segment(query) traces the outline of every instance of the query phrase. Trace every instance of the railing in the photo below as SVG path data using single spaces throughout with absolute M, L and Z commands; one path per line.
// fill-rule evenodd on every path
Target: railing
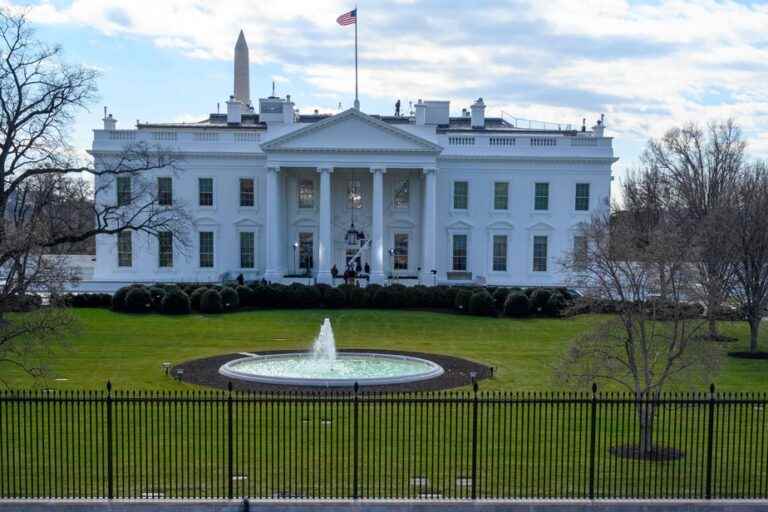
M 581 499 L 632 498 L 723 499 L 768 498 L 768 428 L 766 394 L 685 393 L 640 400 L 633 395 L 613 393 L 525 393 L 479 392 L 391 394 L 353 392 L 258 394 L 222 391 L 146 392 L 78 392 L 0 391 L 0 498 L 165 498 L 198 499 L 202 498 L 475 499 L 547 498 Z M 646 439 L 640 423 L 653 426 L 650 456 L 640 457 L 636 449 Z

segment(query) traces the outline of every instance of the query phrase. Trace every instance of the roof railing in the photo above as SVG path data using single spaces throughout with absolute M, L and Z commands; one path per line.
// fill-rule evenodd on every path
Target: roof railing
M 573 125 L 562 123 L 555 123 L 547 122 L 515 117 L 501 110 L 501 118 L 506 122 L 512 125 L 513 127 L 521 129 L 539 130 L 558 131 L 569 131 L 574 129 Z

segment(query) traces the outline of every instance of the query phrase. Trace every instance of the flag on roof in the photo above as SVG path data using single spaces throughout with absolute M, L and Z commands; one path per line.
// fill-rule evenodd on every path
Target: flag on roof
M 356 8 L 350 11 L 339 16 L 336 20 L 339 25 L 344 26 L 350 25 L 352 24 L 356 24 L 357 17 L 356 12 Z

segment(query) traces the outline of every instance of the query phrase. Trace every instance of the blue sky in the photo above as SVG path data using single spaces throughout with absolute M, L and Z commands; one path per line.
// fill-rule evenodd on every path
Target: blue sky
M 397 98 L 405 105 L 418 99 L 450 99 L 455 114 L 482 95 L 491 115 L 506 114 L 530 119 L 578 125 L 585 116 L 590 126 L 602 112 L 607 115 L 608 133 L 615 138 L 619 174 L 635 165 L 646 140 L 688 121 L 703 123 L 733 116 L 744 128 L 753 157 L 768 157 L 768 4 L 761 2 L 658 0 L 645 2 L 574 0 L 449 1 L 445 0 L 359 0 L 361 109 L 370 113 L 390 113 Z M 193 121 L 203 118 L 232 93 L 232 50 L 239 30 L 244 29 L 251 53 L 251 97 L 268 96 L 274 79 L 279 95 L 291 94 L 301 112 L 335 112 L 340 101 L 345 109 L 353 103 L 353 27 L 338 27 L 334 18 L 353 7 L 351 1 L 317 0 L 275 2 L 260 0 L 132 0 L 16 1 L 0 0 L 0 7 L 26 10 L 42 40 L 63 45 L 67 61 L 99 69 L 99 101 L 77 118 L 72 135 L 73 145 L 84 150 L 90 143 L 90 130 L 99 126 L 105 104 L 125 128 L 141 121 Z

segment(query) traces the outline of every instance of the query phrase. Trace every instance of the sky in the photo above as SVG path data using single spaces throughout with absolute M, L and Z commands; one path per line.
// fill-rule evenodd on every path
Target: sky
M 391 114 L 398 98 L 406 111 L 409 101 L 449 99 L 453 115 L 483 96 L 487 115 L 499 115 L 580 126 L 583 117 L 591 127 L 600 114 L 606 114 L 607 135 L 614 137 L 617 176 L 636 166 L 646 141 L 687 122 L 703 124 L 732 117 L 742 126 L 752 157 L 768 158 L 768 2 L 699 0 L 607 1 L 585 0 L 358 0 L 360 109 L 368 113 Z M 91 145 L 92 129 L 100 127 L 103 105 L 119 120 L 118 128 L 132 128 L 136 122 L 198 121 L 224 104 L 233 89 L 233 51 L 238 32 L 244 30 L 250 50 L 251 98 L 268 97 L 274 81 L 277 95 L 290 94 L 302 113 L 331 112 L 350 107 L 354 98 L 354 28 L 337 26 L 335 19 L 355 6 L 351 0 L 120 0 L 28 1 L 0 0 L 0 8 L 26 11 L 41 41 L 63 46 L 66 61 L 98 70 L 99 98 L 88 112 L 79 113 L 72 128 L 72 143 L 81 150 Z

